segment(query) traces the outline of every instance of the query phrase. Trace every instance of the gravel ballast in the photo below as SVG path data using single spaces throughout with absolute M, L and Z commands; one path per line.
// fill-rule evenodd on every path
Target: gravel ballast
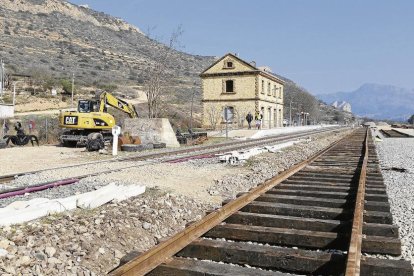
M 24 224 L 0 228 L 0 274 L 9 275 L 104 275 L 116 266 L 123 255 L 133 250 L 142 252 L 146 250 L 184 228 L 187 223 L 198 220 L 209 210 L 219 207 L 224 199 L 234 198 L 236 194 L 247 191 L 284 170 L 313 154 L 345 135 L 348 131 L 313 135 L 309 141 L 294 146 L 277 153 L 268 153 L 257 156 L 243 165 L 233 166 L 217 163 L 217 159 L 205 159 L 173 164 L 154 164 L 84 179 L 84 184 L 97 186 L 116 181 L 122 184 L 134 183 L 146 185 L 148 190 L 145 194 L 119 203 L 111 203 L 92 210 L 80 210 L 50 216 Z M 76 192 L 76 185 L 69 185 L 67 189 L 74 189 L 71 193 Z M 66 194 L 65 190 L 60 190 L 58 194 Z
M 377 143 L 377 151 L 379 156 L 381 169 L 389 198 L 394 223 L 399 226 L 399 232 L 402 244 L 402 257 L 410 261 L 414 267 L 414 139 L 408 138 L 389 138 Z

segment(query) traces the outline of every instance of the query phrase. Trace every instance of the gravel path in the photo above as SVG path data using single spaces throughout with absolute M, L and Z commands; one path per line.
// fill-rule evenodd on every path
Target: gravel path
M 172 164 L 158 164 L 140 167 L 132 170 L 107 174 L 87 179 L 90 186 L 93 181 L 96 186 L 112 181 L 120 181 L 120 183 L 139 183 L 147 185 L 148 189 L 143 195 L 118 203 L 111 203 L 92 210 L 80 210 L 50 216 L 24 224 L 0 228 L 0 275 L 104 275 L 118 264 L 121 257 L 133 250 L 142 252 L 146 250 L 185 227 L 186 223 L 199 220 L 206 211 L 219 207 L 224 199 L 234 197 L 237 193 L 246 191 L 319 150 L 345 135 L 347 131 L 334 133 L 314 135 L 310 142 L 299 144 L 275 154 L 261 154 L 243 165 L 233 166 L 217 163 L 217 159 L 203 160 L 194 160 L 189 162 Z
M 383 177 L 386 185 L 394 221 L 399 227 L 399 232 L 402 243 L 402 255 L 405 259 L 409 259 L 414 267 L 414 139 L 404 138 L 387 138 L 377 144 L 377 149 L 379 156 Z M 393 167 L 407 170 L 404 172 L 389 170 Z

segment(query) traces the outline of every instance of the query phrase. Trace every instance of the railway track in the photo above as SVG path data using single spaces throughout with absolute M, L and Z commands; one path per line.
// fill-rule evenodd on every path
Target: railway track
M 157 162 L 170 162 L 172 163 L 184 161 L 194 158 L 206 158 L 211 157 L 215 154 L 271 144 L 302 138 L 311 135 L 334 131 L 338 131 L 338 128 L 327 128 L 327 129 L 308 131 L 310 132 L 300 132 L 296 133 L 250 140 L 244 141 L 235 141 L 205 146 L 188 148 L 154 153 L 150 153 L 137 156 L 130 156 L 122 158 L 85 163 L 63 167 L 47 169 L 22 173 L 0 176 L 0 184 L 7 185 L 7 183 L 20 176 L 48 171 L 54 171 L 59 169 L 76 168 L 87 165 L 92 164 L 112 162 L 138 161 Z M 136 167 L 136 165 L 130 165 L 120 168 L 112 169 L 95 172 L 88 172 L 84 174 L 78 175 L 68 178 L 64 178 L 23 187 L 4 189 L 0 192 L 0 199 L 16 195 L 22 192 L 32 192 L 39 191 L 57 186 L 73 184 L 84 178 L 101 174 L 114 172 Z
M 389 138 L 406 138 L 413 137 L 408 134 L 404 133 L 403 133 L 399 131 L 393 129 L 389 130 L 387 130 L 381 129 L 380 131 L 383 135 L 384 137 Z
M 242 141 L 234 141 L 204 146 L 199 146 L 187 147 L 183 149 L 176 149 L 152 153 L 150 152 L 145 154 L 135 155 L 119 158 L 115 158 L 107 160 L 102 160 L 82 163 L 61 167 L 57 167 L 33 171 L 24 172 L 5 175 L 0 175 L 0 184 L 9 182 L 20 176 L 42 172 L 60 169 L 73 168 L 92 164 L 113 162 L 134 161 L 138 161 L 171 156 L 176 155 L 183 155 L 182 158 L 200 155 L 204 152 L 212 152 L 212 148 L 217 153 L 224 151 L 231 151 L 251 147 L 269 144 L 270 143 L 282 141 L 297 138 L 301 138 L 310 135 L 338 130 L 338 127 L 331 127 L 329 128 L 320 129 L 309 131 L 305 131 L 275 136 L 270 136 L 262 138 Z
M 201 220 L 189 226 L 181 232 L 111 272 L 112 275 L 285 275 L 289 273 L 307 275 L 414 275 L 411 265 L 408 261 L 367 256 L 367 254 L 401 255 L 401 245 L 398 235 L 398 228 L 392 224 L 392 218 L 385 188 L 379 167 L 376 152 L 368 130 L 359 129 L 351 135 L 335 143 L 328 148 L 233 200 L 223 203 L 223 207 L 210 213 Z

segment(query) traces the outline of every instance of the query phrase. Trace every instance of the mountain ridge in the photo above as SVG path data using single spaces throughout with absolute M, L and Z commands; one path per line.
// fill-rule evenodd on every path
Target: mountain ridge
M 134 30 L 142 34 L 144 33 L 137 27 L 128 23 L 122 19 L 110 16 L 102 12 L 98 12 L 83 6 L 79 6 L 66 1 L 56 0 L 28 0 L 24 1 L 0 1 L 3 8 L 17 12 L 29 12 L 33 14 L 50 14 L 54 12 L 58 12 L 84 22 L 90 22 L 97 26 L 103 26 L 117 31 L 124 30 Z M 106 15 L 107 19 L 113 19 L 105 25 L 98 18 Z
M 318 94 L 317 97 L 325 102 L 346 101 L 351 104 L 353 112 L 358 115 L 363 117 L 367 117 L 375 119 L 385 119 L 401 121 L 406 121 L 414 112 L 414 90 L 405 88 L 398 87 L 393 85 L 387 84 L 365 83 L 355 90 L 347 92 L 339 92 L 327 94 Z
M 71 78 L 73 72 L 75 79 L 75 88 L 80 87 L 92 88 L 101 86 L 108 87 L 120 86 L 117 92 L 133 95 L 137 90 L 144 91 L 146 72 L 155 65 L 161 54 L 168 46 L 148 37 L 136 27 L 121 19 L 61 0 L 0 0 L 0 33 L 2 37 L 0 41 L 0 55 L 5 61 L 8 73 L 26 74 L 33 77 L 39 86 L 50 83 L 49 88 L 57 84 L 63 79 L 67 81 Z M 194 96 L 194 105 L 195 111 L 201 113 L 201 91 L 199 74 L 215 61 L 217 57 L 194 55 L 172 49 L 168 64 L 166 61 L 167 73 L 173 77 L 167 85 L 166 102 L 175 108 L 173 115 L 180 112 L 186 116 L 182 111 L 188 109 L 189 100 Z M 293 97 L 299 98 L 295 104 L 296 112 L 302 111 L 311 113 L 316 121 L 320 118 L 318 101 L 305 89 L 293 81 L 281 76 L 286 81 L 285 90 L 286 100 Z M 328 115 L 327 120 L 334 117 Z M 334 113 L 330 109 L 327 113 Z M 82 91 L 86 93 L 91 91 Z
M 0 17 L 2 36 L 0 43 L 0 54 L 6 62 L 11 72 L 33 75 L 35 71 L 40 71 L 44 75 L 56 78 L 66 77 L 74 72 L 77 80 L 86 83 L 95 83 L 112 81 L 117 82 L 142 83 L 146 70 L 155 64 L 160 52 L 164 51 L 167 46 L 152 39 L 143 34 L 138 28 L 118 18 L 61 0 L 22 0 L 16 1 L 0 0 Z M 179 81 L 193 83 L 198 76 L 199 72 L 210 64 L 214 58 L 187 54 L 183 52 L 171 50 L 171 61 L 167 65 L 168 72 L 179 74 Z

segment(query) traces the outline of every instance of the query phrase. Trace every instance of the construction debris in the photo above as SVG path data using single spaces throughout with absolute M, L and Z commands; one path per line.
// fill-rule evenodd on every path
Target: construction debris
M 88 209 L 93 209 L 112 201 L 122 201 L 128 198 L 141 194 L 145 192 L 145 186 L 137 185 L 115 185 L 115 183 L 111 183 L 94 191 L 89 192 L 64 198 L 51 199 L 43 198 L 35 198 L 28 201 L 15 201 L 4 208 L 0 208 L 0 226 L 7 226 L 13 224 L 26 222 L 35 219 L 54 213 L 59 213 L 77 208 Z
M 194 132 L 190 129 L 188 129 L 188 133 L 183 133 L 178 129 L 177 129 L 175 134 L 178 142 L 181 144 L 188 145 L 198 145 L 203 143 L 207 140 L 208 140 L 206 132 Z
M 295 141 L 291 141 L 270 146 L 258 147 L 252 148 L 247 150 L 227 152 L 223 154 L 216 154 L 219 158 L 220 162 L 227 163 L 234 165 L 236 164 L 245 162 L 250 158 L 254 156 L 265 152 L 269 152 L 273 153 L 280 152 L 281 149 L 292 146 L 303 141 L 304 140 L 297 140 Z M 304 141 L 309 141 L 308 139 Z

